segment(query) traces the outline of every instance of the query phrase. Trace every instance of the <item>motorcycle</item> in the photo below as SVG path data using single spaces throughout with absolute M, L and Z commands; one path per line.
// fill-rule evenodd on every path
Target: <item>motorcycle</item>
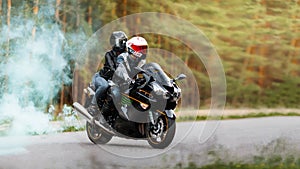
M 170 145 L 174 137 L 176 129 L 176 117 L 175 110 L 181 95 L 181 90 L 175 82 L 187 78 L 183 73 L 172 79 L 170 78 L 157 63 L 150 63 L 145 65 L 141 68 L 136 68 L 137 72 L 133 79 L 135 81 L 129 85 L 123 84 L 119 85 L 110 80 L 108 81 L 109 87 L 106 98 L 98 116 L 94 117 L 87 110 L 95 93 L 92 86 L 90 85 L 85 89 L 86 99 L 84 106 L 76 102 L 73 105 L 75 109 L 87 119 L 86 126 L 87 135 L 91 142 L 98 144 L 106 144 L 115 136 L 131 139 L 142 139 L 147 140 L 150 145 L 154 148 L 163 149 Z

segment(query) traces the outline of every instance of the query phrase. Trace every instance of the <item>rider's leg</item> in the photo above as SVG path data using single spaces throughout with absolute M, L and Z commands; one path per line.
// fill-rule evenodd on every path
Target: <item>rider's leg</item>
M 97 89 L 95 93 L 95 95 L 92 101 L 93 104 L 98 104 L 99 108 L 101 109 L 103 105 L 103 102 L 106 97 L 107 90 L 109 86 L 108 87 L 108 83 L 104 78 L 100 77 L 99 76 L 98 81 L 100 84 Z
M 97 73 L 96 73 L 93 78 L 93 79 L 92 83 L 94 84 L 96 89 L 95 94 L 92 99 L 91 104 L 88 109 L 89 112 L 93 114 L 99 112 L 99 108 L 101 109 L 103 104 L 103 101 L 101 100 L 104 100 L 106 95 L 106 91 L 108 87 L 108 84 L 106 80 Z M 97 103 L 98 101 L 98 105 Z M 99 105 L 100 107 L 98 107 Z

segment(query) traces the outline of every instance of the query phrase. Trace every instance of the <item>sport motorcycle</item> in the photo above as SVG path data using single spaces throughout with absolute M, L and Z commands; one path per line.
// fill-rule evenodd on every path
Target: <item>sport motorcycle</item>
M 90 84 L 84 91 L 86 98 L 84 106 L 77 102 L 73 104 L 75 110 L 87 119 L 86 126 L 86 131 L 90 141 L 96 144 L 106 144 L 115 136 L 131 139 L 142 139 L 147 140 L 150 145 L 154 148 L 162 149 L 168 147 L 171 143 L 174 137 L 176 129 L 176 117 L 175 110 L 181 97 L 181 90 L 176 82 L 187 77 L 182 73 L 175 78 L 170 78 L 157 63 L 149 63 L 140 68 L 136 68 L 136 74 L 133 79 L 133 83 L 117 83 L 111 80 L 108 80 L 109 87 L 107 91 L 106 98 L 103 102 L 98 114 L 93 115 L 87 110 L 95 93 L 94 87 Z

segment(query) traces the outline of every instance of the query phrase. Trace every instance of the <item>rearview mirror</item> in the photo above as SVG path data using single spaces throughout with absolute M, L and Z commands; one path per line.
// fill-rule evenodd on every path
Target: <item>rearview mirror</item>
M 186 75 L 185 74 L 181 74 L 177 76 L 174 80 L 175 81 L 182 80 L 186 78 Z

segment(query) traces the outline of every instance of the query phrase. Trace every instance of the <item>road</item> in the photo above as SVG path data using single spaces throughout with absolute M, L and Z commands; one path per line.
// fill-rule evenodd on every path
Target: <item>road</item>
M 169 148 L 162 150 L 152 149 L 145 140 L 131 140 L 114 137 L 108 144 L 99 146 L 93 144 L 89 141 L 85 132 L 62 133 L 38 136 L 8 137 L 0 137 L 0 168 L 7 169 L 12 169 L 17 168 L 28 169 L 37 168 L 41 169 L 72 168 L 105 168 L 172 168 L 179 165 L 186 166 L 189 162 L 193 162 L 199 165 L 207 164 L 217 159 L 228 160 L 239 160 L 246 161 L 257 155 L 267 156 L 272 154 L 299 153 L 300 147 L 300 117 L 270 117 L 264 118 L 234 120 L 191 122 L 186 122 L 178 123 L 175 138 Z

